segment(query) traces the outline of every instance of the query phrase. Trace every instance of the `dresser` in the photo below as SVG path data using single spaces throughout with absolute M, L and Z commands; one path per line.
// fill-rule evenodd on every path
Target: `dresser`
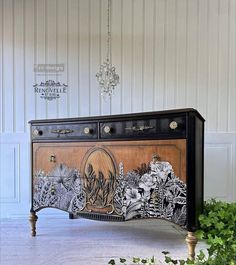
M 179 109 L 175 110 L 117 115 L 59 119 L 36 120 L 30 121 L 31 133 L 32 187 L 32 206 L 30 212 L 30 219 L 33 237 L 36 235 L 36 222 L 38 218 L 36 213 L 44 208 L 50 207 L 65 211 L 69 213 L 70 218 L 81 217 L 97 220 L 114 221 L 127 221 L 132 219 L 159 218 L 172 222 L 186 229 L 189 258 L 193 259 L 197 239 L 194 234 L 198 227 L 198 218 L 202 211 L 203 203 L 203 159 L 204 137 L 204 120 L 196 109 Z

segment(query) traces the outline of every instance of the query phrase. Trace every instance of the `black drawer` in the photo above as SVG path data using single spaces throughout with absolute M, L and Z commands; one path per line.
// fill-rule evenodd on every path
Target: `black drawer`
M 150 138 L 159 138 L 163 137 L 170 138 L 175 138 L 179 137 L 183 138 L 186 137 L 186 116 L 169 117 L 146 119 L 124 120 L 118 121 L 100 122 L 100 139 L 120 139 L 137 138 L 141 139 Z
M 97 129 L 97 123 L 77 123 L 73 124 L 48 124 L 32 125 L 31 132 L 32 138 L 33 140 L 40 139 L 56 139 L 54 140 L 61 139 L 96 139 L 98 138 Z

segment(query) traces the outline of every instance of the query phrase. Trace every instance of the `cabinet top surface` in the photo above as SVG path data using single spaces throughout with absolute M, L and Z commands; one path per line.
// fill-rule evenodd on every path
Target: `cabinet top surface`
M 71 122 L 90 121 L 107 120 L 114 119 L 131 118 L 146 117 L 155 116 L 170 115 L 187 114 L 191 113 L 199 118 L 203 121 L 205 121 L 204 119 L 198 111 L 192 108 L 186 108 L 184 109 L 177 109 L 158 111 L 146 112 L 132 113 L 113 115 L 93 116 L 82 117 L 70 118 L 65 118 L 49 119 L 33 120 L 29 121 L 30 124 L 39 123 L 45 123 L 64 122 Z

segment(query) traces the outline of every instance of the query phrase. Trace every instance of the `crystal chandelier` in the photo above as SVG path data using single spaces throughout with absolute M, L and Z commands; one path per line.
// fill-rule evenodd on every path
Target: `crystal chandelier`
M 110 20 L 111 0 L 108 0 L 107 15 L 107 49 L 106 60 L 102 65 L 101 63 L 99 71 L 96 75 L 99 85 L 101 95 L 105 98 L 109 97 L 110 99 L 114 91 L 115 87 L 119 82 L 119 75 L 115 73 L 115 68 L 112 64 L 111 47 L 111 41 Z

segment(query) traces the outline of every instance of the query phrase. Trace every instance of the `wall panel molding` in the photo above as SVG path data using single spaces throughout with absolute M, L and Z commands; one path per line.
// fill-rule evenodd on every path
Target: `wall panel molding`
M 217 197 L 216 198 L 228 201 L 236 201 L 236 133 L 206 133 L 205 146 L 205 198 Z
M 0 175 L 0 202 L 3 203 L 19 203 L 20 201 L 20 145 L 15 143 L 1 143 L 1 153 L 0 158 L 1 156 L 0 167 L 1 168 Z

